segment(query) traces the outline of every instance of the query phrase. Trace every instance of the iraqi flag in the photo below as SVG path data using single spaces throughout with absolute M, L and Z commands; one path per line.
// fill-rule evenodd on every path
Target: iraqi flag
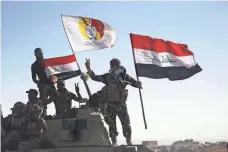
M 148 36 L 138 35 L 134 34 L 130 34 L 133 51 L 135 59 L 135 63 L 138 76 L 156 79 L 168 78 L 170 81 L 181 80 L 186 79 L 202 71 L 201 67 L 195 62 L 194 55 L 188 48 L 188 46 L 184 44 L 180 44 L 169 41 L 165 41 L 161 39 L 152 38 Z
M 62 20 L 63 24 L 67 37 L 74 52 L 83 51 L 97 50 L 102 49 L 109 48 L 115 45 L 116 41 L 116 37 L 117 37 L 115 32 L 110 25 L 99 20 L 92 18 L 77 16 L 68 16 L 62 15 Z
M 54 58 L 44 59 L 43 64 L 47 77 L 51 80 L 51 82 L 55 83 L 59 80 L 66 80 L 80 75 L 81 73 L 77 65 L 77 61 L 76 60 L 75 55 L 70 55 L 68 56 L 56 57 Z

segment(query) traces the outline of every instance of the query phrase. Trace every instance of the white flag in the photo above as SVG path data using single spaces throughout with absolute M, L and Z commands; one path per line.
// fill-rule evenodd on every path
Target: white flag
M 74 52 L 76 52 L 88 50 L 96 50 L 100 49 L 109 48 L 115 45 L 116 41 L 116 37 L 117 37 L 115 32 L 110 25 L 107 24 L 99 20 L 91 18 L 76 16 L 66 16 L 62 15 L 62 19 L 65 30 L 66 33 L 71 46 Z

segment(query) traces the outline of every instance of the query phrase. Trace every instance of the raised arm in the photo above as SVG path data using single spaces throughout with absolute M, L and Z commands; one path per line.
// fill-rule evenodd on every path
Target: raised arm
M 106 83 L 105 74 L 101 75 L 97 75 L 91 70 L 92 71 L 88 71 L 87 74 L 89 75 L 92 80 L 99 82 Z
M 90 59 L 86 59 L 85 65 L 87 69 L 87 73 L 90 77 L 92 80 L 99 82 L 106 83 L 106 81 L 105 74 L 101 75 L 96 75 L 92 70 L 90 64 Z
M 130 76 L 131 75 L 126 74 L 125 79 L 125 81 L 129 82 L 130 85 L 136 88 L 142 88 L 141 82 L 136 80 Z
M 75 95 L 73 96 L 74 98 L 73 98 L 75 101 L 78 101 L 82 99 L 82 97 L 80 93 L 79 86 L 78 86 L 78 83 L 77 84 L 75 84 L 75 90 L 77 94 L 77 96 Z M 78 97 L 77 97 L 78 96 Z
M 81 98 L 74 94 L 75 93 L 69 92 L 71 98 L 75 101 L 79 102 L 81 99 Z

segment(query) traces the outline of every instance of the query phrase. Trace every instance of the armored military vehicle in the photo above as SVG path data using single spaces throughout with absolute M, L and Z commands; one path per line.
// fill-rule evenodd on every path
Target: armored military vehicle
M 86 104 L 81 106 L 78 108 L 74 108 L 71 114 L 75 116 L 71 117 L 69 115 L 67 119 L 62 119 L 50 118 L 46 121 L 48 129 L 45 131 L 43 136 L 41 140 L 41 149 L 35 149 L 29 151 L 31 152 L 89 152 L 137 152 L 135 151 L 144 152 L 149 152 L 154 151 L 146 147 L 140 146 L 142 145 L 124 146 L 124 145 L 116 147 L 112 147 L 109 138 L 107 129 L 108 127 L 104 121 L 102 114 L 92 111 Z M 23 151 L 24 143 L 23 141 L 19 143 L 19 147 L 23 147 L 17 151 Z

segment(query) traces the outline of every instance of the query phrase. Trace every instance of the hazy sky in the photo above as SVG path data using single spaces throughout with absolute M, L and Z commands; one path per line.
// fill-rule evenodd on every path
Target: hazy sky
M 42 47 L 45 58 L 67 55 L 71 54 L 71 50 L 64 31 L 60 16 L 60 14 L 86 16 L 99 19 L 111 25 L 117 33 L 117 43 L 113 48 L 90 52 L 83 52 L 76 54 L 82 70 L 85 70 L 84 62 L 86 58 L 90 58 L 92 67 L 97 74 L 101 74 L 108 71 L 109 67 L 109 61 L 114 57 L 119 58 L 131 76 L 135 78 L 135 73 L 129 37 L 129 33 L 143 34 L 176 42 L 188 44 L 189 48 L 195 53 L 195 59 L 204 70 L 187 80 L 172 82 L 166 79 L 157 80 L 153 79 L 140 78 L 143 84 L 143 89 L 142 91 L 148 128 L 146 131 L 144 128 L 138 90 L 129 86 L 129 97 L 127 102 L 133 130 L 133 138 L 135 142 L 148 139 L 155 140 L 166 141 L 189 138 L 194 138 L 200 140 L 228 140 L 228 70 L 227 65 L 228 48 L 227 44 L 228 26 L 228 2 L 2 2 L 2 52 L 1 61 L 2 65 L 1 98 L 4 116 L 10 113 L 10 109 L 16 101 L 27 102 L 27 97 L 26 90 L 32 88 L 36 88 L 36 85 L 32 82 L 30 65 L 35 61 L 34 50 L 37 47 Z M 79 82 L 83 96 L 88 97 L 82 82 L 79 78 L 74 78 L 66 82 L 67 88 L 74 92 L 74 82 Z M 93 93 L 99 90 L 104 85 L 90 80 L 88 82 Z M 48 113 L 54 114 L 55 110 L 52 103 L 48 108 Z M 119 122 L 118 124 L 119 134 L 119 140 L 124 140 Z

